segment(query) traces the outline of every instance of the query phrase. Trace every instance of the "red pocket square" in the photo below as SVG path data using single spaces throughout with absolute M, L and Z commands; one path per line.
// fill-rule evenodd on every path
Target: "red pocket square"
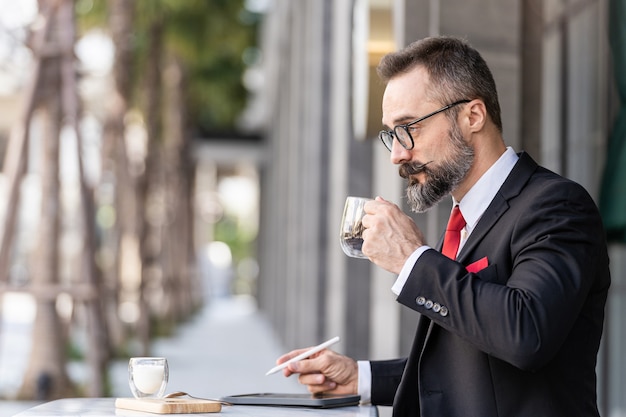
M 484 257 L 466 267 L 467 271 L 471 273 L 476 273 L 480 271 L 488 266 L 488 257 Z

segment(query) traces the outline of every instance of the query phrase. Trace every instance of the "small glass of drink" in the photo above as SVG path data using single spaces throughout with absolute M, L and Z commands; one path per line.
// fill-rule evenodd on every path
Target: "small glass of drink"
M 159 398 L 163 396 L 168 381 L 169 375 L 168 363 L 165 357 L 135 357 L 129 359 L 129 385 L 132 393 L 135 398 Z
M 361 250 L 363 242 L 362 234 L 364 230 L 361 221 L 364 214 L 364 204 L 372 199 L 368 198 L 348 196 L 345 203 L 341 224 L 340 239 L 341 247 L 345 254 L 355 258 L 368 259 Z

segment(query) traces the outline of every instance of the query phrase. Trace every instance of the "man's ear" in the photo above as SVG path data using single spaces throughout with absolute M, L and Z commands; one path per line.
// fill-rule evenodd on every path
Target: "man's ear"
M 464 113 L 467 117 L 467 126 L 469 130 L 473 133 L 482 130 L 487 122 L 488 115 L 485 104 L 482 100 L 476 99 L 468 103 Z

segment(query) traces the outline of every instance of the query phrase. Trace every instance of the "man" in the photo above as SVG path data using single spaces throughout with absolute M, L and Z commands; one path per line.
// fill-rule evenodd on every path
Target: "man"
M 462 216 L 456 240 L 446 237 L 443 254 L 427 246 L 420 230 L 397 206 L 379 197 L 365 206 L 363 251 L 376 265 L 399 275 L 392 288 L 399 302 L 416 312 L 417 331 L 409 358 L 385 361 L 358 362 L 329 350 L 289 366 L 283 374 L 300 373 L 299 379 L 311 392 L 358 393 L 375 405 L 392 405 L 396 416 L 478 417 L 501 416 L 597 416 L 595 365 L 603 326 L 604 308 L 610 281 L 607 252 L 602 224 L 595 204 L 582 187 L 537 165 L 526 153 L 517 154 L 504 144 L 498 99 L 492 74 L 479 53 L 462 40 L 446 37 L 423 39 L 383 58 L 377 70 L 387 83 L 383 99 L 383 123 L 388 127 L 379 134 L 400 174 L 408 180 L 407 196 L 414 211 L 426 211 L 450 193 Z M 278 359 L 279 364 L 302 351 L 298 349 Z

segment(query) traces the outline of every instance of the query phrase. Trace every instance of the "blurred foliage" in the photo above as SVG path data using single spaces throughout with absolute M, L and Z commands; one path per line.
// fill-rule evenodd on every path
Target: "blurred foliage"
M 253 245 L 256 237 L 256 234 L 250 232 L 239 224 L 234 216 L 226 215 L 219 222 L 215 224 L 214 236 L 214 240 L 224 242 L 230 247 L 234 262 L 236 263 L 246 258 L 255 256 L 255 249 Z
M 245 9 L 243 0 L 135 0 L 134 5 L 136 14 L 133 38 L 135 54 L 133 77 L 133 99 L 136 103 L 140 98 L 142 76 L 145 72 L 149 28 L 156 23 L 162 24 L 164 32 L 164 46 L 167 53 L 178 57 L 183 63 L 186 70 L 188 118 L 191 128 L 197 132 L 226 131 L 236 130 L 236 120 L 246 104 L 247 92 L 242 82 L 242 77 L 247 65 L 246 59 L 251 56 L 256 44 L 257 29 L 261 16 Z M 77 19 L 82 32 L 95 28 L 106 30 L 109 4 L 108 0 L 77 0 L 76 7 Z

